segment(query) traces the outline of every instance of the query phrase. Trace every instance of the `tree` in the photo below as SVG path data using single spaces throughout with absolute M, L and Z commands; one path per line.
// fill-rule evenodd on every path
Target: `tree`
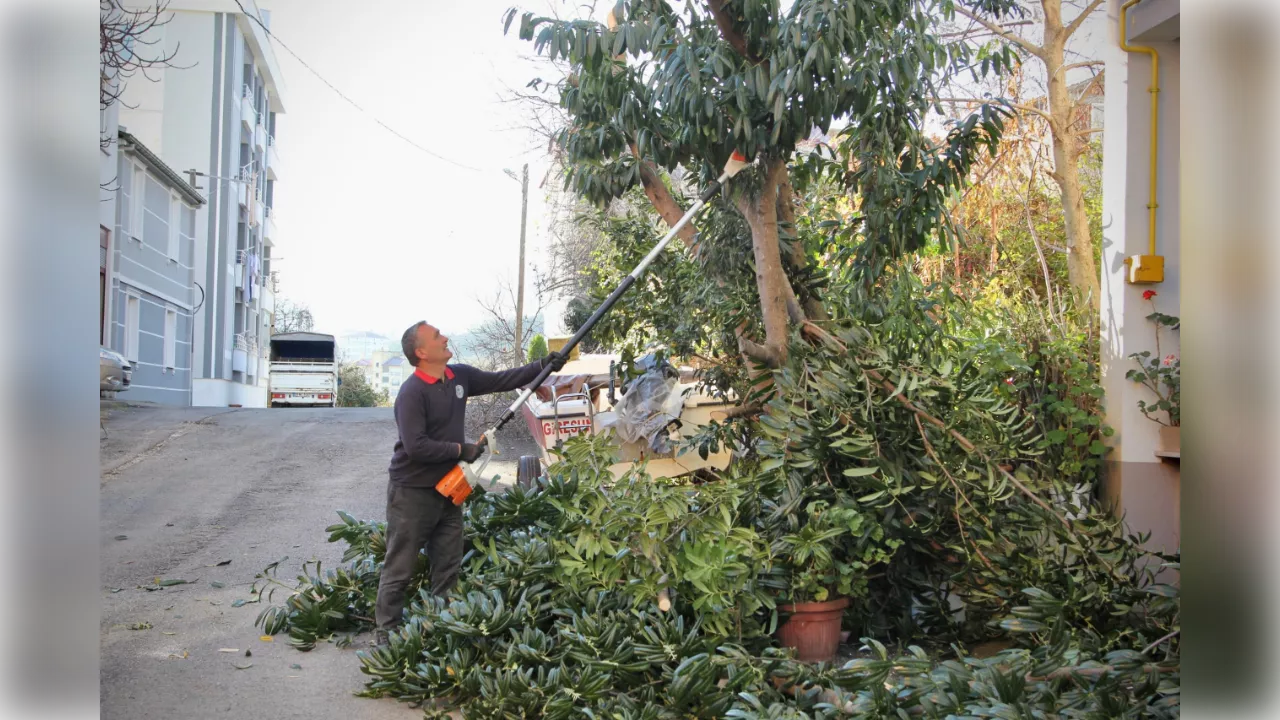
M 152 31 L 162 27 L 172 19 L 172 14 L 167 13 L 167 1 L 161 0 L 155 5 L 136 9 L 125 9 L 120 0 L 100 0 L 100 110 L 104 111 L 120 100 L 130 79 L 139 73 L 153 82 L 159 78 L 152 78 L 149 72 L 171 66 L 181 46 L 176 44 L 171 52 L 157 46 L 164 40 Z M 116 138 L 105 135 L 99 141 L 106 148 Z
M 1034 22 L 1009 22 L 1010 17 L 1024 17 L 1031 13 L 1024 7 L 992 8 L 976 4 L 971 8 L 957 6 L 955 11 L 972 23 L 962 34 L 972 38 L 974 31 L 993 35 L 1017 52 L 1022 61 L 1034 57 L 1046 79 L 1046 102 L 1040 105 L 1020 105 L 1015 109 L 1038 117 L 1047 123 L 1052 146 L 1053 168 L 1049 174 L 1059 189 L 1065 224 L 1069 279 L 1072 287 L 1089 302 L 1095 311 L 1100 307 L 1100 279 L 1079 167 L 1080 158 L 1089 148 L 1088 113 L 1082 113 L 1082 96 L 1073 97 L 1068 75 L 1071 70 L 1101 66 L 1102 62 L 1094 57 L 1068 62 L 1069 42 L 1093 12 L 1101 6 L 1103 0 L 1091 0 L 1070 20 L 1063 18 L 1063 5 L 1071 6 L 1070 0 L 1040 0 L 1035 3 L 1024 0 L 1025 5 L 1039 5 Z M 1029 37 L 1032 32 L 1041 35 L 1038 43 Z
M 385 405 L 389 402 L 388 392 L 375 390 L 368 382 L 363 371 L 357 365 L 342 363 L 339 369 L 340 384 L 337 395 L 337 407 L 376 407 Z
M 847 120 L 846 141 L 856 148 L 854 167 L 840 170 L 861 204 L 858 235 L 845 256 L 870 284 L 893 257 L 919 248 L 934 235 L 948 236 L 943 198 L 962 183 L 979 145 L 993 148 L 1000 132 L 1000 112 L 987 105 L 955 129 L 941 148 L 927 143 L 922 127 L 940 78 L 970 67 L 973 53 L 965 43 L 943 43 L 932 33 L 935 11 L 950 6 L 927 0 L 797 1 L 784 12 L 777 3 L 718 0 L 678 8 L 660 0 L 619 1 L 605 24 L 588 18 L 569 21 L 523 13 L 518 35 L 552 60 L 565 58 L 572 72 L 556 89 L 571 122 L 557 137 L 568 167 L 566 185 L 602 207 L 638 184 L 663 220 L 672 226 L 683 213 L 682 201 L 667 181 L 681 168 L 690 169 L 690 180 L 710 181 L 736 150 L 752 162 L 717 204 L 719 211 L 736 212 L 746 225 L 752 255 L 738 262 L 753 267 L 759 316 L 745 319 L 736 330 L 739 350 L 754 361 L 775 369 L 786 359 L 789 327 L 827 318 L 816 282 L 799 282 L 819 276 L 819 248 L 808 248 L 794 240 L 795 211 L 789 162 L 797 144 L 816 128 L 826 134 L 837 120 Z M 691 253 L 699 246 L 698 232 L 690 225 L 679 236 Z M 1008 54 L 988 56 L 985 65 L 1000 70 Z M 741 227 L 725 221 L 720 227 L 735 232 Z M 514 8 L 506 17 L 508 29 L 517 12 Z
M 273 319 L 273 325 L 272 334 L 281 334 L 295 332 L 312 332 L 314 325 L 314 318 L 307 305 L 293 302 L 282 298 L 277 304 Z
M 476 329 L 470 333 L 469 353 L 474 354 L 479 365 L 495 368 L 525 363 L 525 350 L 542 320 L 542 315 L 549 301 L 545 278 L 534 268 L 534 302 L 525 306 L 534 308 L 531 313 L 526 313 L 521 330 L 522 338 L 516 339 L 515 308 L 516 304 L 515 293 L 510 283 L 501 283 L 490 300 L 477 300 L 489 317 Z
M 529 345 L 528 353 L 527 357 L 529 362 L 539 360 L 545 357 L 549 354 L 549 348 L 545 337 L 539 333 L 534 336 Z

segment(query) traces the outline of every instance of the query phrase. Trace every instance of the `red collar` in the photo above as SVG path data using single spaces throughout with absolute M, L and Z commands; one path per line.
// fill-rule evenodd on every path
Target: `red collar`
M 420 369 L 416 369 L 414 374 L 426 383 L 429 384 L 433 384 L 438 383 L 439 379 L 428 374 Z M 445 371 L 445 377 L 450 380 L 454 379 L 455 375 L 452 370 L 446 366 Z

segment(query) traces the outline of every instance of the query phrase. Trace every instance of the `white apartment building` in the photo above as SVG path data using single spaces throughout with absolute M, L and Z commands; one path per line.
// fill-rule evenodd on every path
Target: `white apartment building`
M 154 30 L 157 50 L 176 54 L 172 67 L 148 71 L 155 83 L 139 75 L 128 82 L 119 111 L 119 123 L 195 186 L 208 202 L 196 210 L 192 267 L 196 285 L 195 328 L 192 341 L 192 405 L 266 407 L 269 336 L 275 300 L 270 281 L 272 249 L 277 238 L 273 213 L 274 186 L 282 172 L 275 140 L 277 117 L 285 111 L 283 80 L 266 31 L 233 0 L 171 0 L 166 7 L 173 19 Z M 270 15 L 253 0 L 240 0 L 244 8 L 270 27 Z M 146 3 L 127 0 L 125 6 L 143 7 Z
M 363 374 L 369 385 L 376 391 L 385 391 L 393 402 L 401 386 L 414 371 L 400 351 L 380 350 L 372 353 L 371 357 L 359 359 L 354 364 Z
M 338 352 L 343 362 L 349 362 L 353 363 L 362 360 L 372 360 L 375 353 L 389 351 L 398 352 L 399 342 L 377 333 L 366 331 L 358 331 L 344 334 L 338 338 Z

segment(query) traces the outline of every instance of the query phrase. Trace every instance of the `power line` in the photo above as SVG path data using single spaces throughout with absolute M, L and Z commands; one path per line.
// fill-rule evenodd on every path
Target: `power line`
M 283 49 L 291 55 L 301 64 L 340 97 L 392 134 L 419 150 L 442 161 L 464 169 L 480 172 L 484 172 L 483 170 L 457 162 L 432 151 L 426 148 L 402 134 L 365 109 L 345 94 L 326 79 L 286 45 L 253 13 L 249 13 L 240 0 L 234 0 L 243 13 L 261 27 L 263 31 Z

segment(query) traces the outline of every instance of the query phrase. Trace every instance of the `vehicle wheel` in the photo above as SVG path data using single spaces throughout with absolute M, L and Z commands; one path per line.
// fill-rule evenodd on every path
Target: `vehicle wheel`
M 542 472 L 542 468 L 540 458 L 536 456 L 521 456 L 518 462 L 516 481 L 517 486 L 525 488 L 533 488 L 537 478 L 541 476 Z

